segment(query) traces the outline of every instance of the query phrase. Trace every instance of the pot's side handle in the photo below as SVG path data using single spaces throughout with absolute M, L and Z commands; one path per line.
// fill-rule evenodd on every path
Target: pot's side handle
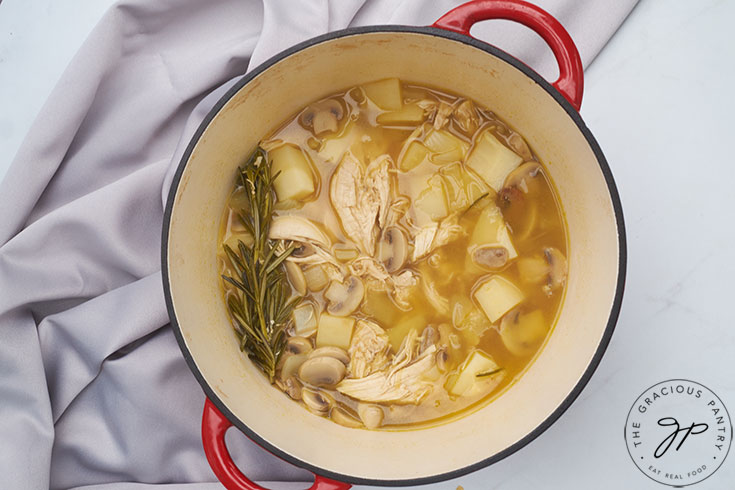
M 237 467 L 233 461 L 225 443 L 225 433 L 233 425 L 216 407 L 210 400 L 206 398 L 202 422 L 202 437 L 205 454 L 213 471 L 221 483 L 229 490 L 269 490 L 248 479 Z M 316 474 L 314 484 L 307 490 L 347 490 L 352 487 L 349 484 L 328 479 Z
M 559 65 L 559 79 L 552 84 L 574 107 L 578 112 L 581 106 L 583 90 L 583 68 L 578 51 L 571 37 L 560 23 L 547 12 L 536 6 L 521 0 L 473 0 L 453 9 L 436 21 L 432 26 L 470 36 L 470 29 L 476 22 L 493 19 L 501 19 L 514 21 L 529 27 L 542 37 L 550 47 Z

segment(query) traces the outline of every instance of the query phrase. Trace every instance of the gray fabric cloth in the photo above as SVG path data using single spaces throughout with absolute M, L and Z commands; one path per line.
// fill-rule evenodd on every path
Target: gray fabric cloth
M 113 490 L 150 488 L 216 488 L 215 479 L 202 452 L 199 430 L 204 395 L 184 362 L 171 331 L 163 299 L 159 261 L 162 211 L 170 180 L 186 144 L 207 111 L 235 78 L 290 45 L 328 31 L 355 25 L 396 23 L 416 25 L 429 24 L 460 1 L 328 0 L 251 0 L 123 0 L 107 13 L 71 63 L 39 115 L 0 188 L 0 489 L 80 488 Z M 567 27 L 580 48 L 584 63 L 588 65 L 631 10 L 636 0 L 606 1 L 545 0 L 539 2 Z M 480 26 L 472 32 L 518 56 L 547 76 L 554 77 L 554 59 L 537 36 L 520 27 L 497 21 Z M 310 474 L 274 458 L 233 430 L 227 439 L 240 467 L 254 480 L 308 481 Z

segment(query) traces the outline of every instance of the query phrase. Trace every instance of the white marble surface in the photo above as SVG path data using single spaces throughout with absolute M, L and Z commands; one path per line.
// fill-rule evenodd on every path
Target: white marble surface
M 496 465 L 457 480 L 434 485 L 438 489 L 470 489 L 665 488 L 642 475 L 630 461 L 623 439 L 623 427 L 630 405 L 643 390 L 661 380 L 680 377 L 696 380 L 714 390 L 731 410 L 735 412 L 735 332 L 732 314 L 732 292 L 735 209 L 735 168 L 729 147 L 735 110 L 735 47 L 730 30 L 735 13 L 735 2 L 704 0 L 695 2 L 643 0 L 587 71 L 582 115 L 603 148 L 616 179 L 624 208 L 628 237 L 628 278 L 622 313 L 607 353 L 587 388 L 562 418 L 533 443 Z M 6 0 L 0 4 L 0 174 L 1 179 L 33 119 L 65 66 L 111 0 L 50 0 L 30 2 Z M 714 476 L 693 488 L 722 489 L 735 487 L 735 456 L 731 456 Z

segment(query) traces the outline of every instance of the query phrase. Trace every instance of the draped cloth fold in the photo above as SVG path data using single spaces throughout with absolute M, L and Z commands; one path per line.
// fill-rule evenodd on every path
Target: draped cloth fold
M 33 125 L 0 188 L 0 489 L 80 488 L 106 490 L 159 488 L 217 489 L 203 453 L 199 433 L 204 396 L 185 363 L 169 327 L 160 276 L 160 237 L 164 202 L 172 175 L 185 147 L 203 117 L 236 78 L 288 46 L 326 32 L 356 25 L 387 24 L 427 25 L 461 2 L 418 0 L 263 0 L 122 0 L 103 17 L 66 70 Z M 631 10 L 636 0 L 606 1 L 547 0 L 537 2 L 564 23 L 577 43 L 585 64 L 589 64 Z M 518 27 L 499 22 L 479 26 L 472 33 L 513 53 L 548 77 L 554 77 L 554 59 L 538 37 Z M 270 455 L 236 432 L 227 437 L 236 460 L 252 479 L 287 482 L 311 480 L 311 475 Z M 285 483 L 279 488 L 302 488 Z

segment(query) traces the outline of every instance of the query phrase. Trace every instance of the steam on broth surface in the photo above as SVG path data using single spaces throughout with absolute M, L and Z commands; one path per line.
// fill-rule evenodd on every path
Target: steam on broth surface
M 388 78 L 365 84 L 312 103 L 260 143 L 273 173 L 276 198 L 270 236 L 296 247 L 284 263 L 292 294 L 301 297 L 289 320 L 285 348 L 278 361 L 274 384 L 312 412 L 349 427 L 413 427 L 450 416 L 493 397 L 520 375 L 550 332 L 561 303 L 567 274 L 565 232 L 562 214 L 546 172 L 523 138 L 488 110 L 468 99 Z M 238 215 L 249 212 L 243 196 L 247 189 L 241 185 L 234 188 L 222 220 L 219 263 L 222 275 L 233 276 L 232 264 L 222 247 L 253 244 Z M 242 293 L 229 282 L 224 282 L 225 295 L 243 301 Z

